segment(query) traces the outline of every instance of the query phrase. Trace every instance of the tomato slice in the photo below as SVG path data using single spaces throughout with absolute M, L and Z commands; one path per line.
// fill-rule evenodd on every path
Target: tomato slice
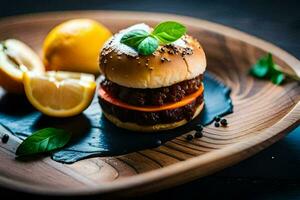
M 173 109 L 184 106 L 190 103 L 196 99 L 196 98 L 202 94 L 204 89 L 203 84 L 196 92 L 188 96 L 184 97 L 181 101 L 173 103 L 167 103 L 161 106 L 146 106 L 140 107 L 142 106 L 136 106 L 125 103 L 120 100 L 109 95 L 104 89 L 100 87 L 99 90 L 99 96 L 106 101 L 116 106 L 118 106 L 126 109 L 133 110 L 141 111 L 146 112 L 152 112 L 166 110 Z

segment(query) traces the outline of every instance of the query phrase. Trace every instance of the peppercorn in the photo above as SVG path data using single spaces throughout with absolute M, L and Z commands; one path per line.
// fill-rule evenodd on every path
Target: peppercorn
M 216 116 L 214 120 L 217 122 L 219 122 L 221 120 L 219 116 Z
M 9 135 L 5 134 L 4 134 L 1 140 L 3 144 L 4 143 L 7 143 L 9 139 Z
M 219 127 L 220 125 L 220 123 L 219 122 L 215 122 L 214 125 L 215 127 Z
M 190 141 L 194 138 L 193 137 L 191 134 L 188 134 L 186 137 L 187 140 Z
M 195 139 L 196 138 L 200 138 L 203 137 L 203 133 L 198 131 L 194 134 Z
M 226 119 L 222 119 L 221 122 L 220 122 L 223 127 L 227 126 L 228 123 Z
M 195 126 L 195 130 L 198 132 L 202 132 L 203 128 L 204 127 L 200 124 L 199 124 Z
M 157 140 L 156 143 L 159 147 L 162 143 L 162 141 L 161 140 Z

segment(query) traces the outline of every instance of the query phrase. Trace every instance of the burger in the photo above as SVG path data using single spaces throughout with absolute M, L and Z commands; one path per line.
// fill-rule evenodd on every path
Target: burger
M 203 91 L 204 93 L 203 78 L 203 74 L 206 68 L 206 58 L 203 49 L 198 41 L 194 38 L 186 34 L 184 34 L 173 42 L 165 43 L 158 41 L 158 44 L 152 52 L 147 54 L 139 48 L 122 43 L 124 36 L 132 33 L 132 31 L 137 30 L 144 34 L 149 33 L 150 37 L 157 37 L 150 34 L 154 29 L 145 24 L 138 24 L 120 31 L 110 38 L 101 50 L 99 62 L 101 72 L 103 77 L 100 83 L 98 94 L 100 106 L 105 117 L 114 124 L 119 127 L 135 131 L 150 132 L 172 129 L 184 125 L 200 114 L 204 105 Z M 151 42 L 145 45 L 151 46 Z

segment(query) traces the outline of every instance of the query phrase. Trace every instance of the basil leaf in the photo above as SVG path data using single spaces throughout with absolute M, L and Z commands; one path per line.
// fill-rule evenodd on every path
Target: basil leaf
M 266 57 L 268 63 L 268 67 L 269 66 L 272 68 L 276 67 L 275 66 L 273 61 L 273 57 L 271 53 L 268 53 Z
M 129 46 L 135 49 L 137 49 L 139 45 L 143 40 L 149 36 L 149 33 L 143 30 L 142 30 L 136 29 L 138 30 L 134 30 L 127 33 L 122 37 L 120 42 Z
M 167 22 L 163 22 L 157 25 L 152 33 L 152 35 L 158 39 L 159 39 L 160 42 L 164 44 L 168 44 L 173 42 L 177 40 L 183 36 L 186 32 L 186 27 L 181 24 L 177 22 L 171 21 L 165 21 Z
M 129 46 L 136 50 L 142 55 L 149 55 L 153 53 L 158 47 L 159 43 L 164 44 L 168 44 L 175 41 L 181 37 L 186 33 L 186 27 L 179 23 L 171 21 L 161 23 L 155 27 L 154 31 L 150 34 L 144 30 L 140 29 L 133 30 L 123 35 L 123 36 L 120 41 L 120 42 Z
M 263 78 L 266 77 L 267 74 L 269 69 L 267 65 L 257 64 L 256 64 L 251 68 L 250 73 L 254 76 L 259 78 Z
M 71 138 L 71 134 L 62 129 L 50 128 L 46 128 L 37 131 L 25 139 L 20 145 L 17 149 L 16 154 L 18 156 L 25 156 L 39 153 L 48 152 L 62 147 L 66 145 L 70 139 Z
M 275 85 L 280 85 L 284 80 L 285 79 L 285 75 L 282 73 L 278 73 L 280 74 L 274 74 L 271 78 L 272 83 L 277 84 Z
M 153 53 L 157 49 L 159 44 L 158 45 L 158 41 L 154 38 L 150 36 L 146 38 L 139 44 L 137 49 L 140 54 L 145 55 L 149 55 Z
M 250 73 L 256 77 L 261 78 L 262 78 L 266 77 L 270 71 L 273 65 L 273 61 L 272 56 L 270 53 L 265 56 L 261 57 L 257 62 L 252 68 L 250 72 L 252 72 Z
M 260 58 L 255 65 L 253 65 L 250 71 L 250 73 L 254 76 L 258 78 L 267 78 L 272 81 L 273 84 L 280 85 L 285 79 L 285 75 L 274 62 L 273 59 L 272 55 L 273 54 L 269 53 L 267 55 Z
M 272 82 L 273 83 L 277 85 L 279 85 L 284 81 L 285 77 L 285 76 L 273 62 L 273 66 L 271 70 L 270 71 L 270 75 L 269 75 Z

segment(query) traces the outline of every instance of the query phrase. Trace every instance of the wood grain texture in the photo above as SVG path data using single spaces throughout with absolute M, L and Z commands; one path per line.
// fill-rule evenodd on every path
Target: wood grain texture
M 276 63 L 300 77 L 300 62 L 288 53 L 269 43 L 232 29 L 212 23 L 192 18 L 152 13 L 137 13 L 97 11 L 87 11 L 85 12 L 74 12 L 54 13 L 15 17 L 0 20 L 0 39 L 11 38 L 17 38 L 31 45 L 36 51 L 41 52 L 41 44 L 48 31 L 57 24 L 67 19 L 83 17 L 96 19 L 106 25 L 114 32 L 129 25 L 140 22 L 144 22 L 154 25 L 160 21 L 167 20 L 177 20 L 187 25 L 190 34 L 199 39 L 206 53 L 208 61 L 208 70 L 216 75 L 216 77 L 232 88 L 232 96 L 234 107 L 234 113 L 228 116 L 229 126 L 225 128 L 216 128 L 210 125 L 204 129 L 204 137 L 189 142 L 182 136 L 175 139 L 158 148 L 145 150 L 120 156 L 87 159 L 70 165 L 57 163 L 47 158 L 24 163 L 14 160 L 13 155 L 0 147 L 0 183 L 6 186 L 33 192 L 52 194 L 85 194 L 98 193 L 120 195 L 129 195 L 133 193 L 141 193 L 158 190 L 185 182 L 207 175 L 236 163 L 256 153 L 270 145 L 286 134 L 288 130 L 300 122 L 300 86 L 295 82 L 289 82 L 282 86 L 276 86 L 268 82 L 255 79 L 248 75 L 249 67 L 263 54 L 270 52 L 274 55 Z

